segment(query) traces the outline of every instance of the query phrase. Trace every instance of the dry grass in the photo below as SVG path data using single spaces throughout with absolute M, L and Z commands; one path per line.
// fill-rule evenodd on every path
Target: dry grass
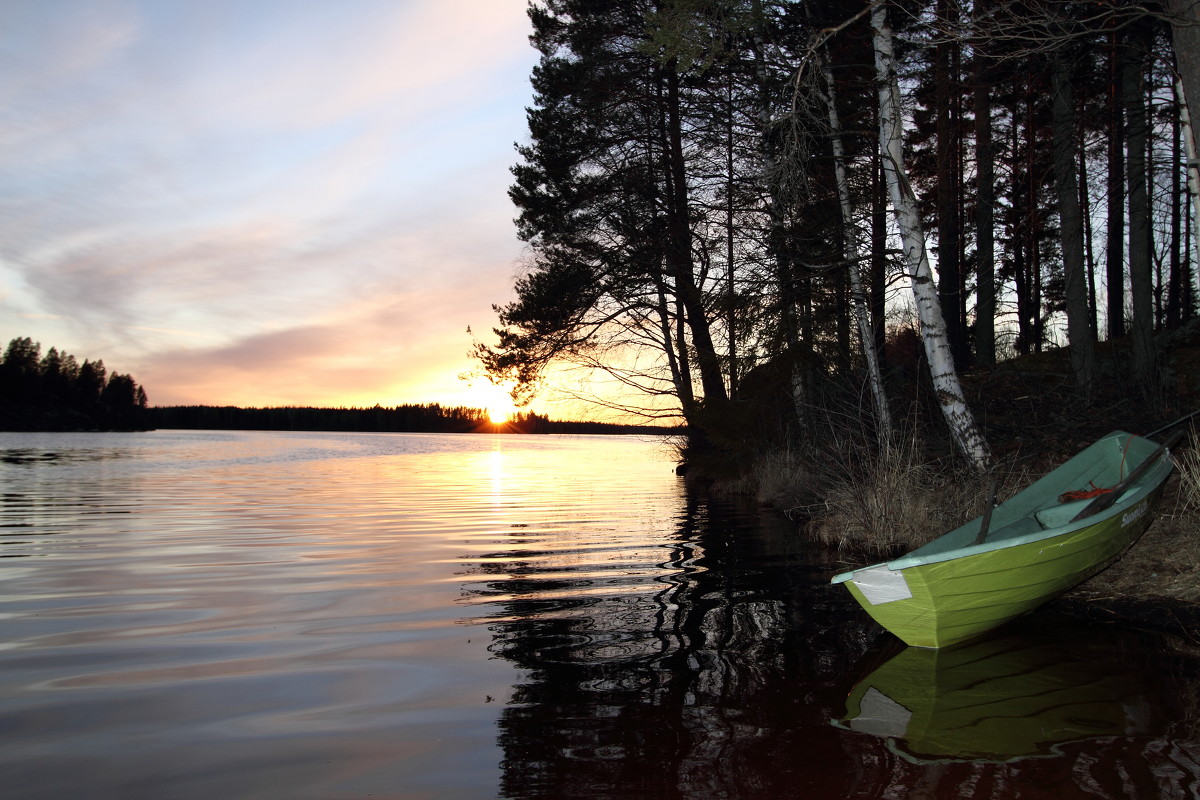
M 919 435 L 909 431 L 891 447 L 883 448 L 864 431 L 833 429 L 832 422 L 822 450 L 783 448 L 761 455 L 750 472 L 718 487 L 730 493 L 750 493 L 797 518 L 806 520 L 805 529 L 817 540 L 841 549 L 852 561 L 895 555 L 915 548 L 982 513 L 990 493 L 991 479 L 967 469 L 930 461 Z M 1083 599 L 1156 596 L 1200 604 L 1200 432 L 1193 430 L 1188 447 L 1176 449 L 1177 476 L 1170 481 L 1158 519 L 1124 559 L 1074 591 Z M 999 486 L 998 500 L 1002 501 L 1057 464 L 1056 457 L 1001 463 L 993 472 Z
M 900 444 L 880 449 L 857 448 L 829 465 L 830 475 L 821 504 L 809 509 L 811 518 L 808 529 L 818 540 L 845 549 L 880 554 L 906 551 L 920 545 L 982 513 L 990 494 L 990 479 L 971 470 L 943 467 L 927 461 L 919 439 L 910 435 Z M 1019 481 L 1012 475 L 1001 486 Z
M 1200 511 L 1200 436 L 1193 426 L 1188 437 L 1188 446 L 1180 451 L 1173 452 L 1173 456 L 1179 477 L 1179 499 L 1188 508 L 1195 511 Z
M 813 488 L 814 482 L 812 471 L 797 451 L 791 448 L 781 448 L 767 453 L 755 462 L 750 478 L 759 501 L 781 508 L 787 508 L 795 505 L 796 498 L 802 497 Z
M 713 478 L 709 488 L 721 496 L 753 496 L 760 502 L 774 507 L 788 513 L 794 510 L 807 497 L 813 496 L 813 489 L 818 484 L 811 467 L 810 460 L 803 457 L 798 450 L 788 445 L 761 453 L 747 470 L 732 477 Z

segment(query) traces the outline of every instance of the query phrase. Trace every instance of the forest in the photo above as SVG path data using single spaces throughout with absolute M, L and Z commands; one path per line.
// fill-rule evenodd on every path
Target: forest
M 1197 316 L 1197 176 L 1193 131 L 1200 97 L 1200 13 L 1195 2 L 917 0 L 539 0 L 528 8 L 539 61 L 531 76 L 535 96 L 509 190 L 528 255 L 490 338 L 473 346 L 485 371 L 524 401 L 541 390 L 556 368 L 602 372 L 626 389 L 622 410 L 649 417 L 681 417 L 701 445 L 751 459 L 769 447 L 805 449 L 831 417 L 883 444 L 911 413 L 895 354 L 913 338 L 941 431 L 967 463 L 985 471 L 994 459 L 958 376 L 1018 357 L 1058 351 L 1068 355 L 1073 406 L 1088 409 L 1115 369 L 1130 376 L 1130 399 L 1149 406 L 1173 401 L 1164 337 Z M 1124 360 L 1116 366 L 1096 353 L 1119 341 Z
M 27 336 L 10 340 L 0 363 L 0 430 L 17 431 L 141 430 L 148 426 L 147 393 L 130 375 L 107 371 L 102 360 L 78 362 L 74 356 L 52 347 L 42 356 L 40 344 Z

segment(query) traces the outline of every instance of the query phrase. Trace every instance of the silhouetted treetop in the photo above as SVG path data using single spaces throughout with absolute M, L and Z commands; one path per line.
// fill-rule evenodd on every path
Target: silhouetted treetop
M 101 360 L 86 360 L 80 366 L 74 356 L 51 347 L 45 356 L 41 356 L 41 344 L 28 337 L 18 337 L 10 341 L 0 362 L 0 430 L 45 431 L 84 430 L 138 430 L 147 428 L 147 394 L 131 375 L 114 372 L 110 375 Z

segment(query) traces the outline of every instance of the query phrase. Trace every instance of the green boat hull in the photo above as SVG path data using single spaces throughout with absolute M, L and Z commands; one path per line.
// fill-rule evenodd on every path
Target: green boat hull
M 874 619 L 910 646 L 936 649 L 974 638 L 1036 608 L 1107 567 L 1138 539 L 1152 521 L 1172 466 L 1165 454 L 1107 510 L 1076 522 L 1071 519 L 1089 500 L 1058 504 L 1058 495 L 1070 489 L 1117 484 L 1132 466 L 1153 455 L 1154 443 L 1119 432 L 1109 435 L 994 510 L 992 532 L 982 544 L 974 543 L 982 522 L 976 519 L 902 558 L 836 576 L 832 582 L 843 584 Z

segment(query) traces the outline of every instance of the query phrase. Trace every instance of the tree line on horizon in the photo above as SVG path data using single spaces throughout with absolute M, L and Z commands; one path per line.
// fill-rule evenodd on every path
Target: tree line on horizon
M 490 342 L 475 342 L 475 354 L 493 380 L 514 382 L 519 400 L 534 395 L 552 363 L 604 370 L 643 398 L 628 409 L 658 415 L 662 396 L 692 428 L 716 433 L 759 390 L 768 371 L 792 402 L 790 427 L 799 431 L 831 378 L 854 383 L 883 439 L 894 399 L 885 345 L 897 308 L 910 308 L 948 425 L 971 460 L 984 465 L 987 444 L 969 439 L 970 418 L 956 372 L 1065 345 L 1081 405 L 1091 401 L 1101 375 L 1094 344 L 1127 337 L 1135 383 L 1152 399 L 1167 383 L 1158 335 L 1197 316 L 1197 182 L 1193 133 L 1200 104 L 1200 14 L 1194 2 L 954 0 L 539 0 L 528 7 L 539 61 L 532 73 L 534 97 L 510 192 L 529 254 Z
M 155 428 L 182 429 L 434 433 L 494 433 L 547 434 L 551 433 L 602 434 L 656 431 L 662 433 L 666 429 L 596 422 L 557 421 L 533 412 L 520 412 L 504 423 L 492 423 L 486 410 L 467 407 L 453 407 L 430 403 L 385 407 L 378 405 L 369 408 L 284 406 L 280 407 L 188 406 L 153 407 L 149 411 L 149 418 Z
M 107 371 L 102 360 L 84 360 L 82 364 L 72 355 L 52 347 L 42 356 L 41 344 L 28 337 L 17 337 L 9 342 L 0 361 L 0 430 L 13 431 L 138 430 L 146 428 L 148 403 L 146 392 L 131 375 Z
M 250 430 L 475 433 L 598 433 L 669 432 L 669 429 L 598 422 L 557 421 L 533 412 L 520 412 L 504 423 L 491 423 L 487 410 L 430 403 L 367 408 L 289 407 L 248 408 L 229 406 L 149 406 L 145 389 L 130 375 L 107 371 L 102 360 L 78 362 L 76 357 L 52 346 L 43 356 L 40 343 L 28 337 L 12 338 L 0 359 L 0 431 L 128 431 L 161 428 Z

